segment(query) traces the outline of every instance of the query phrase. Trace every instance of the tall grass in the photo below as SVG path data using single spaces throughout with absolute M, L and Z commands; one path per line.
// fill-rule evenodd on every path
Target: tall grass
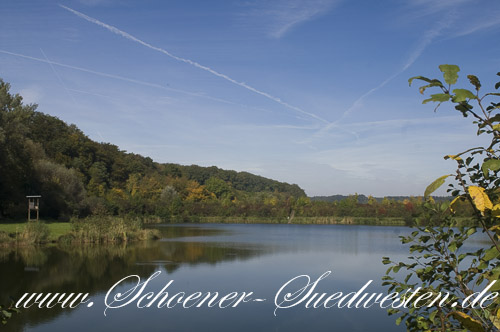
M 28 222 L 21 233 L 19 237 L 21 242 L 28 244 L 38 244 L 46 242 L 48 240 L 50 233 L 49 227 L 45 223 L 41 222 Z
M 71 221 L 72 229 L 70 233 L 60 238 L 61 242 L 97 243 L 109 243 L 124 242 L 136 240 L 145 240 L 158 238 L 159 234 L 157 230 L 148 229 L 144 229 L 142 220 L 138 218 L 105 216 L 93 216 L 82 219 L 74 219 Z
M 41 222 L 30 222 L 22 224 L 17 224 L 15 227 L 15 231 L 0 231 L 0 246 L 8 246 L 17 244 L 26 245 L 32 245 L 44 243 L 49 241 L 50 232 L 49 228 L 45 223 Z M 8 227 L 7 230 L 11 230 Z

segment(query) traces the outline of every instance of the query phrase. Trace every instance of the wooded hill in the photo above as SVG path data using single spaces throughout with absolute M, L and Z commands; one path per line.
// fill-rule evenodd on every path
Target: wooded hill
M 265 217 L 276 222 L 288 222 L 295 218 L 306 218 L 305 222 L 325 222 L 321 217 L 336 218 L 352 217 L 373 219 L 390 218 L 399 218 L 410 224 L 425 211 L 425 201 L 420 197 L 378 199 L 362 195 L 319 197 L 309 199 L 298 185 L 284 183 L 247 173 L 225 170 L 215 167 L 185 166 L 172 163 L 163 164 L 155 162 L 150 158 L 120 150 L 116 145 L 94 142 L 74 125 L 69 125 L 55 117 L 36 111 L 36 105 L 24 105 L 21 96 L 9 93 L 10 85 L 0 80 L 0 219 L 26 219 L 26 195 L 41 194 L 41 218 L 66 220 L 73 216 L 82 217 L 93 215 L 145 216 L 160 221 L 197 221 L 207 217 L 217 221 L 224 220 L 249 222 L 261 222 Z M 469 217 L 472 213 L 466 204 L 456 202 L 454 209 L 458 215 Z
M 65 219 L 72 215 L 83 216 L 91 214 L 147 214 L 168 217 L 173 215 L 188 214 L 196 207 L 196 203 L 219 202 L 211 207 L 225 210 L 227 206 L 241 202 L 251 203 L 284 201 L 305 196 L 304 192 L 298 185 L 280 182 L 245 172 L 226 170 L 215 167 L 185 166 L 172 163 L 162 164 L 155 162 L 150 158 L 120 150 L 116 145 L 93 141 L 74 125 L 69 125 L 56 117 L 36 111 L 37 105 L 24 105 L 20 95 L 9 93 L 10 85 L 0 80 L 0 218 L 20 218 L 26 215 L 26 195 L 42 194 L 41 209 L 45 217 Z

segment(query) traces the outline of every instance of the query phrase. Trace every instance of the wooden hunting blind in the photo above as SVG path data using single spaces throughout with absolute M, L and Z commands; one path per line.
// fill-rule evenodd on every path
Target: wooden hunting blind
M 26 196 L 26 197 L 28 200 L 28 221 L 31 221 L 31 212 L 32 210 L 36 211 L 36 220 L 38 223 L 39 219 L 39 203 L 41 196 L 39 195 L 33 195 L 31 196 Z

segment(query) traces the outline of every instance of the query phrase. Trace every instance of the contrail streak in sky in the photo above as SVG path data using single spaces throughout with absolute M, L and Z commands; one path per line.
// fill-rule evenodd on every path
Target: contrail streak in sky
M 47 59 L 43 59 L 0 49 L 0 53 L 35 61 L 67 68 L 100 76 L 131 83 L 155 88 L 174 92 L 205 99 L 212 100 L 218 102 L 257 110 L 259 111 L 270 112 L 270 110 L 244 104 L 238 103 L 224 99 L 210 96 L 203 93 L 200 93 L 183 90 L 161 85 L 154 83 L 138 80 L 122 76 L 97 71 L 52 61 Z M 110 98 L 110 96 L 101 95 L 84 91 L 67 88 L 68 90 L 81 93 L 91 94 L 102 97 Z
M 157 84 L 134 79 L 117 75 L 96 71 L 80 67 L 70 65 L 49 60 L 7 51 L 0 49 L 0 53 L 6 54 L 22 58 L 67 68 L 96 75 L 123 81 L 140 85 L 171 91 L 189 95 L 191 96 L 203 98 L 225 103 L 230 104 L 237 105 L 245 107 L 250 107 L 245 105 L 235 103 L 227 100 L 209 96 L 201 93 L 197 93 L 173 88 Z
M 338 123 L 355 110 L 363 105 L 364 99 L 383 87 L 410 67 L 420 56 L 436 37 L 440 36 L 442 31 L 443 30 L 449 27 L 453 20 L 453 16 L 448 14 L 445 19 L 438 24 L 437 27 L 426 32 L 424 36 L 419 42 L 417 46 L 409 57 L 404 66 L 377 86 L 371 89 L 355 100 L 351 107 L 344 112 L 341 117 L 322 128 L 314 135 L 315 137 L 320 136 L 334 127 L 338 127 Z
M 65 90 L 68 95 L 72 100 L 75 105 L 76 103 L 76 102 L 73 96 L 69 91 L 68 87 L 67 86 L 62 79 L 55 69 L 53 65 L 48 58 L 43 50 L 40 47 L 40 50 L 46 61 L 50 66 L 53 72 L 59 81 L 61 85 Z
M 330 122 L 312 113 L 306 111 L 300 108 L 283 101 L 279 98 L 257 89 L 243 82 L 238 81 L 209 67 L 200 64 L 194 61 L 174 55 L 166 50 L 143 41 L 113 26 L 107 24 L 68 7 L 60 4 L 58 5 L 81 18 L 100 26 L 116 34 L 146 47 L 164 54 L 175 60 L 188 64 L 208 72 L 214 75 L 246 89 L 276 102 L 290 109 L 300 113 L 305 114 L 315 119 L 328 124 Z

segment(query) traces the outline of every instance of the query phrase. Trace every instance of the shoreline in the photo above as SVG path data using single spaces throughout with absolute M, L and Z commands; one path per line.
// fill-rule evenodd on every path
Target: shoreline
M 44 235 L 40 238 L 37 230 L 26 233 L 27 221 L 23 222 L 15 221 L 0 222 L 0 247 L 7 247 L 29 245 L 45 245 L 63 243 L 93 244 L 133 242 L 148 240 L 155 240 L 162 237 L 154 230 L 154 225 L 225 224 L 274 224 L 307 225 L 347 225 L 386 226 L 418 226 L 400 217 L 386 217 L 382 218 L 366 217 L 296 217 L 291 219 L 268 217 L 203 217 L 195 216 L 164 219 L 153 216 L 138 217 L 134 218 L 114 216 L 94 216 L 89 218 L 74 219 L 70 222 L 60 222 L 41 220 L 38 224 L 42 224 Z M 472 225 L 473 221 L 467 218 L 457 218 L 458 225 Z M 31 222 L 31 226 L 37 228 L 36 222 Z

